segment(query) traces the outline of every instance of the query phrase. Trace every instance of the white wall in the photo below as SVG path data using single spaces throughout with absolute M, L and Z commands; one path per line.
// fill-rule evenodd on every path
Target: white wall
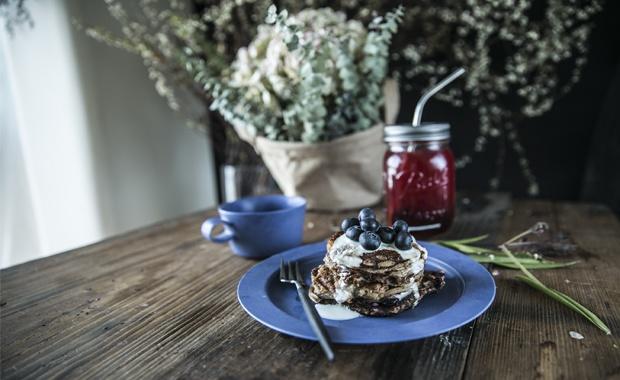
M 12 38 L 2 31 L 5 66 L 9 79 L 9 91 L 14 117 L 0 115 L 0 122 L 6 119 L 13 136 L 11 142 L 2 142 L 11 148 L 10 157 L 2 152 L 3 165 L 13 168 L 0 173 L 0 179 L 9 186 L 0 186 L 0 204 L 3 214 L 1 265 L 5 266 L 90 243 L 130 229 L 214 205 L 216 198 L 210 148 L 203 134 L 185 128 L 181 117 L 173 113 L 155 92 L 139 58 L 93 41 L 70 25 L 74 17 L 86 24 L 115 27 L 101 2 L 65 1 L 31 1 L 28 5 L 35 23 L 34 29 L 20 28 Z M 24 237 L 15 234 L 16 223 L 27 224 L 18 230 L 31 230 L 37 244 L 24 246 Z M 27 204 L 31 205 L 33 216 L 28 223 L 21 221 L 28 212 Z M 16 205 L 11 213 L 4 212 L 9 203 Z M 21 181 L 13 181 L 7 172 L 13 177 L 22 177 Z
M 10 252 L 18 252 L 22 253 L 23 260 L 34 258 L 41 250 L 31 194 L 26 173 L 25 162 L 18 132 L 15 110 L 15 105 L 10 94 L 6 55 L 0 40 L 0 267 L 11 265 L 11 257 Z

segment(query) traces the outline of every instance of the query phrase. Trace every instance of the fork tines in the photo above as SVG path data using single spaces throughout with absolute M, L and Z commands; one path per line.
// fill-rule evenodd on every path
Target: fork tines
M 289 262 L 285 263 L 281 258 L 280 265 L 280 281 L 285 282 L 296 282 L 303 286 L 303 278 L 301 274 L 298 262 L 294 261 L 295 262 Z

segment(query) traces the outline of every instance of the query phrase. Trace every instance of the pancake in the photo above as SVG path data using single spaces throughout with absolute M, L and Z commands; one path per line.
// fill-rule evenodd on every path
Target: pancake
M 429 271 L 424 273 L 419 285 L 418 296 L 412 293 L 402 298 L 393 296 L 389 296 L 379 299 L 371 299 L 363 297 L 355 297 L 341 304 L 363 315 L 379 317 L 394 315 L 409 309 L 417 305 L 424 296 L 437 292 L 445 285 L 445 273 Z M 333 281 L 333 277 L 325 277 L 320 274 L 318 269 L 317 272 L 313 271 L 313 282 L 310 291 L 310 297 L 315 303 L 330 304 L 335 304 L 338 302 L 332 298 L 334 286 L 328 281 Z M 315 275 L 318 282 L 314 282 Z
M 370 249 L 365 249 L 358 240 L 351 240 L 339 232 L 332 235 L 327 242 L 327 251 L 322 264 L 312 270 L 312 283 L 309 293 L 310 298 L 316 303 L 329 304 L 340 304 L 367 316 L 387 316 L 396 314 L 416 306 L 425 295 L 438 291 L 444 284 L 444 274 L 440 272 L 424 272 L 424 265 L 428 256 L 427 251 L 413 239 L 409 248 L 400 250 L 392 243 L 381 242 Z

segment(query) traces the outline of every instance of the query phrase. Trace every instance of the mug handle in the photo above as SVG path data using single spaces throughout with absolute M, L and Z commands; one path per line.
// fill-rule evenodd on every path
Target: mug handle
M 210 241 L 217 243 L 224 243 L 230 241 L 234 236 L 234 229 L 229 223 L 223 222 L 219 216 L 215 216 L 204 221 L 201 227 L 201 231 L 204 238 Z M 225 230 L 216 236 L 212 236 L 212 232 L 215 227 L 221 224 Z

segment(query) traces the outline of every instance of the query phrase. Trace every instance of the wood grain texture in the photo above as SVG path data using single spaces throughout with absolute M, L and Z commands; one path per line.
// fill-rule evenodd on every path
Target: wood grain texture
M 573 240 L 579 248 L 573 252 L 566 252 L 563 258 L 580 260 L 580 264 L 564 269 L 532 271 L 542 282 L 571 296 L 601 317 L 616 335 L 607 336 L 582 317 L 559 303 L 513 278 L 517 271 L 498 269 L 500 273 L 496 278 L 498 290 L 494 305 L 479 319 L 467 360 L 466 377 L 474 379 L 481 378 L 526 379 L 532 378 L 555 379 L 602 379 L 620 376 L 620 341 L 617 336 L 620 331 L 620 288 L 618 280 L 620 273 L 620 223 L 605 207 L 595 205 L 563 204 L 539 201 L 523 201 L 514 203 L 509 217 L 505 218 L 497 242 L 501 242 L 541 220 L 550 223 L 551 232 Z M 582 340 L 570 338 L 569 331 L 576 331 L 586 337 Z
M 477 321 L 441 336 L 408 343 L 372 346 L 336 346 L 336 362 L 327 363 L 318 344 L 285 336 L 262 326 L 246 315 L 236 301 L 235 289 L 239 279 L 255 262 L 232 256 L 227 246 L 205 242 L 200 235 L 199 227 L 202 220 L 214 211 L 190 215 L 107 240 L 97 244 L 3 270 L 0 274 L 0 361 L 2 378 L 219 378 L 223 379 L 248 378 L 357 378 L 361 379 L 446 378 L 565 377 L 596 378 L 617 376 L 619 359 L 615 338 L 605 337 L 582 320 L 523 285 L 514 281 L 501 269 L 498 297 L 492 310 Z M 499 240 L 526 227 L 530 221 L 549 218 L 591 254 L 575 269 L 539 272 L 542 280 L 572 295 L 603 316 L 614 332 L 618 332 L 618 249 L 620 226 L 617 220 L 604 208 L 543 202 L 518 202 L 511 208 L 512 214 L 504 215 L 511 203 L 506 196 L 490 195 L 482 199 L 472 198 L 468 208 L 463 209 L 446 239 L 491 232 Z M 304 241 L 311 242 L 326 238 L 344 215 L 333 213 L 308 213 Z M 579 331 L 587 337 L 582 342 L 568 338 L 568 329 Z M 564 288 L 564 278 L 579 286 L 579 291 Z

